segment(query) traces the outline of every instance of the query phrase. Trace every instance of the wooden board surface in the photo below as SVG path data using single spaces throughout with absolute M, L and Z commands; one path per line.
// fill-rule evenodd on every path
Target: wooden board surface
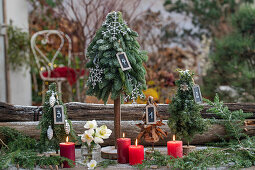
M 94 104 L 71 102 L 73 103 L 66 103 L 67 110 L 69 119 L 74 120 L 114 120 L 114 109 L 113 104 L 109 104 L 105 105 L 101 104 Z M 27 121 L 38 121 L 42 113 L 42 107 L 32 106 L 24 106 L 12 105 L 0 102 L 0 122 L 13 122 L 18 121 L 16 122 Z M 145 111 L 145 104 L 134 104 L 136 105 L 128 104 L 121 104 L 121 119 L 125 121 L 132 120 L 141 120 L 142 115 Z M 249 103 L 250 104 L 240 103 L 241 104 L 235 103 L 226 103 L 230 110 L 236 110 L 243 109 L 244 112 L 249 112 L 253 113 L 253 116 L 249 117 L 254 120 L 255 116 L 255 104 Z M 168 113 L 168 104 L 159 104 L 158 108 L 159 113 L 165 121 L 166 121 L 171 114 Z M 209 118 L 213 117 L 218 118 L 214 114 L 206 113 L 206 109 L 208 109 L 208 105 L 203 105 L 205 109 L 201 113 L 204 118 Z
M 215 124 L 208 129 L 208 131 L 203 134 L 199 134 L 195 136 L 191 144 L 199 144 L 197 145 L 204 144 L 210 142 L 215 142 L 220 140 L 219 136 L 224 136 L 225 134 L 225 129 L 221 125 Z M 38 128 L 37 130 L 38 121 L 34 122 L 0 122 L 0 126 L 7 126 L 18 130 L 34 138 L 39 139 L 40 134 L 40 130 Z M 121 124 L 122 132 L 125 132 L 126 136 L 126 137 L 131 138 L 131 144 L 134 144 L 135 140 L 137 136 L 141 129 L 134 124 L 140 123 L 140 121 L 122 121 Z M 104 140 L 104 143 L 101 145 L 104 146 L 114 145 L 115 138 L 114 133 L 114 121 L 97 121 L 97 122 L 99 126 L 104 125 L 105 125 L 110 129 L 113 131 L 113 132 L 109 139 Z M 84 130 L 84 125 L 87 121 L 72 121 L 73 127 L 77 134 L 81 134 L 84 133 L 85 129 Z M 166 145 L 167 141 L 172 140 L 172 135 L 170 130 L 168 126 L 166 125 L 162 125 L 164 126 L 161 126 L 164 131 L 168 132 L 168 133 L 167 137 L 163 139 L 165 140 L 161 140 L 158 142 L 154 144 L 160 146 Z M 250 135 L 255 135 L 255 126 L 253 125 L 246 125 L 248 126 L 243 127 L 247 129 L 246 133 Z M 142 144 L 146 146 L 151 145 L 149 144 L 144 142 L 140 144 Z M 166 124 L 168 122 L 166 121 L 162 121 Z

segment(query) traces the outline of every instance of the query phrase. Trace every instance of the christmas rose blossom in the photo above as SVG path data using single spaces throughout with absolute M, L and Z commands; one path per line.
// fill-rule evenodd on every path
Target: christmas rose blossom
M 96 120 L 91 120 L 93 121 L 87 121 L 84 127 L 84 128 L 89 129 L 96 129 L 97 128 L 97 124 Z
M 96 137 L 99 137 L 103 139 L 108 139 L 112 132 L 110 129 L 108 129 L 106 125 L 102 125 L 101 127 L 96 129 Z
M 88 169 L 93 169 L 97 166 L 97 162 L 95 160 L 91 160 L 88 164 L 87 162 Z
M 99 137 L 95 137 L 94 140 L 95 143 L 98 144 L 100 143 L 104 143 L 103 139 Z
M 93 139 L 94 130 L 92 129 L 88 129 L 90 130 L 86 130 L 82 136 L 81 138 L 82 142 L 87 142 L 87 143 L 90 147 L 90 143 L 93 141 L 94 137 Z

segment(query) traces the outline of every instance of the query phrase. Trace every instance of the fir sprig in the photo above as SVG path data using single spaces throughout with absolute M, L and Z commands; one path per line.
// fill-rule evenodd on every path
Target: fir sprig
M 116 165 L 117 163 L 117 161 L 113 160 L 106 160 L 99 162 L 97 166 L 98 167 L 106 168 L 111 165 Z
M 229 169 L 237 169 L 250 167 L 255 165 L 255 136 L 251 137 L 247 136 L 243 131 L 242 125 L 246 117 L 252 115 L 249 113 L 245 113 L 241 110 L 235 111 L 230 111 L 219 99 L 217 94 L 213 102 L 205 99 L 204 100 L 212 107 L 206 111 L 213 113 L 224 120 L 216 122 L 220 122 L 226 129 L 226 137 L 236 139 L 234 140 L 224 140 L 224 143 L 216 143 L 215 146 L 219 146 L 216 148 L 210 148 L 199 150 L 194 151 L 180 159 L 168 159 L 170 158 L 158 152 L 155 152 L 150 159 L 144 161 L 143 164 L 137 166 L 140 169 L 148 168 L 152 165 L 158 165 L 167 166 L 172 169 L 203 169 L 212 168 L 225 167 Z M 220 146 L 225 146 L 222 148 L 218 148 Z
M 31 150 L 27 150 L 23 151 L 17 150 L 17 151 L 4 154 L 0 154 L 1 155 L 0 160 L 0 169 L 6 169 L 11 165 L 18 165 L 19 167 L 32 169 L 35 168 L 36 165 L 40 166 L 59 165 L 65 161 L 67 161 L 70 166 L 72 167 L 73 165 L 73 161 L 69 159 L 63 157 L 57 156 L 50 157 L 44 156 L 39 156 L 37 152 Z
M 206 99 L 203 100 L 211 106 L 207 111 L 208 112 L 212 113 L 224 120 L 225 121 L 215 121 L 217 122 L 224 125 L 226 131 L 226 135 L 225 137 L 229 138 L 233 138 L 237 140 L 240 144 L 240 139 L 247 136 L 244 132 L 244 130 L 240 127 L 244 124 L 245 118 L 246 118 L 252 115 L 251 113 L 244 113 L 243 110 L 230 111 L 226 105 L 225 107 L 223 102 L 219 100 L 219 95 L 218 97 L 217 93 L 214 99 L 214 102 Z
M 0 137 L 2 141 L 4 143 L 0 151 L 0 169 L 6 169 L 11 166 L 14 165 L 14 166 L 18 165 L 23 168 L 33 169 L 36 165 L 41 166 L 55 165 L 59 165 L 65 161 L 67 161 L 70 166 L 73 166 L 73 161 L 69 159 L 63 157 L 57 156 L 48 157 L 46 156 L 42 156 L 38 155 L 39 148 L 39 142 L 25 135 L 14 129 L 7 127 L 0 127 Z
M 205 149 L 197 150 L 185 156 L 181 159 L 170 159 L 170 156 L 164 155 L 159 152 L 152 153 L 150 157 L 142 162 L 144 163 L 136 166 L 140 169 L 144 169 L 149 168 L 153 165 L 157 165 L 158 167 L 162 166 L 166 166 L 172 169 L 183 169 L 187 170 L 212 168 L 225 167 L 231 169 L 237 169 L 250 167 L 255 165 L 255 137 L 246 139 L 242 140 L 241 139 L 242 147 L 235 144 L 231 146 L 229 142 L 229 147 L 225 148 L 209 148 Z
M 143 160 L 143 164 L 139 164 L 138 163 L 137 168 L 140 169 L 150 168 L 151 165 L 157 165 L 158 168 L 162 166 L 166 166 L 168 163 L 169 158 L 170 160 L 170 156 L 166 155 L 162 155 L 159 151 L 155 150 L 155 151 L 147 156 L 146 157 L 144 161 Z

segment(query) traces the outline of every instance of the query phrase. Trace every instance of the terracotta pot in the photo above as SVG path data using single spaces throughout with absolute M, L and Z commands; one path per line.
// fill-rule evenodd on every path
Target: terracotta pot
M 186 145 L 183 145 L 183 155 L 187 155 L 193 151 L 196 150 L 196 146 L 188 145 L 190 146 Z

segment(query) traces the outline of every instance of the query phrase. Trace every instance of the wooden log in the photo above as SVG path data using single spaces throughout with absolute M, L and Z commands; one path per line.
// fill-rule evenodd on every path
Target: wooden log
M 215 142 L 220 140 L 219 136 L 224 136 L 225 134 L 225 130 L 223 126 L 216 124 L 215 124 L 210 127 L 208 131 L 200 135 L 201 134 L 195 136 L 193 140 L 190 144 L 196 144 L 201 145 L 210 142 Z M 18 130 L 19 131 L 24 133 L 29 136 L 34 138 L 39 139 L 40 134 L 40 130 L 37 129 L 38 121 L 34 122 L 0 122 L 0 126 L 7 126 Z M 126 133 L 126 137 L 131 138 L 132 145 L 134 143 L 137 136 L 140 131 L 140 128 L 135 125 L 136 124 L 140 123 L 142 121 L 122 121 L 121 124 L 124 133 L 125 132 Z M 161 140 L 154 144 L 159 146 L 166 145 L 167 141 L 172 140 L 172 135 L 170 130 L 168 126 L 166 125 L 162 125 L 164 126 L 161 126 L 164 131 L 168 132 L 168 133 L 167 137 L 163 140 Z M 85 129 L 84 130 L 84 125 L 87 121 L 72 121 L 73 126 L 77 134 L 81 134 L 84 133 Z M 105 124 L 105 125 L 113 131 L 114 129 L 114 121 L 97 121 L 98 125 L 100 126 Z M 106 139 L 102 145 L 103 146 L 114 145 L 115 141 L 115 137 L 113 132 L 109 139 Z M 246 133 L 250 135 L 255 135 L 255 125 L 246 125 L 248 126 L 243 127 L 247 129 Z M 143 142 L 141 144 L 148 146 L 150 144 Z M 163 121 L 163 123 L 167 124 L 167 121 Z
M 19 121 L 17 122 L 24 121 L 33 121 L 38 120 L 38 118 L 39 114 L 42 109 L 42 107 L 33 106 L 29 106 L 11 105 L 6 103 L 0 102 L 0 122 L 4 122 L 7 121 L 12 122 Z
M 74 120 L 94 120 L 92 119 L 99 120 L 114 120 L 114 108 L 113 104 L 109 104 L 105 105 L 101 104 L 93 104 L 72 102 L 72 103 L 66 103 L 69 119 Z M 32 106 L 24 106 L 12 105 L 0 102 L 0 122 L 29 121 L 35 121 L 39 120 L 39 117 L 42 113 L 42 107 Z M 142 115 L 145 110 L 145 104 L 134 104 L 136 105 L 128 104 L 121 104 L 121 119 L 125 121 L 130 120 L 141 120 Z M 250 112 L 254 114 L 249 119 L 255 119 L 255 104 L 249 103 L 226 103 L 230 110 L 236 110 L 243 109 L 244 112 Z M 170 114 L 168 112 L 168 104 L 158 104 L 158 110 L 163 120 L 167 120 Z M 206 109 L 210 107 L 207 105 L 203 105 L 205 109 L 201 113 L 204 118 L 211 118 L 213 117 L 218 118 L 214 114 L 206 113 Z

